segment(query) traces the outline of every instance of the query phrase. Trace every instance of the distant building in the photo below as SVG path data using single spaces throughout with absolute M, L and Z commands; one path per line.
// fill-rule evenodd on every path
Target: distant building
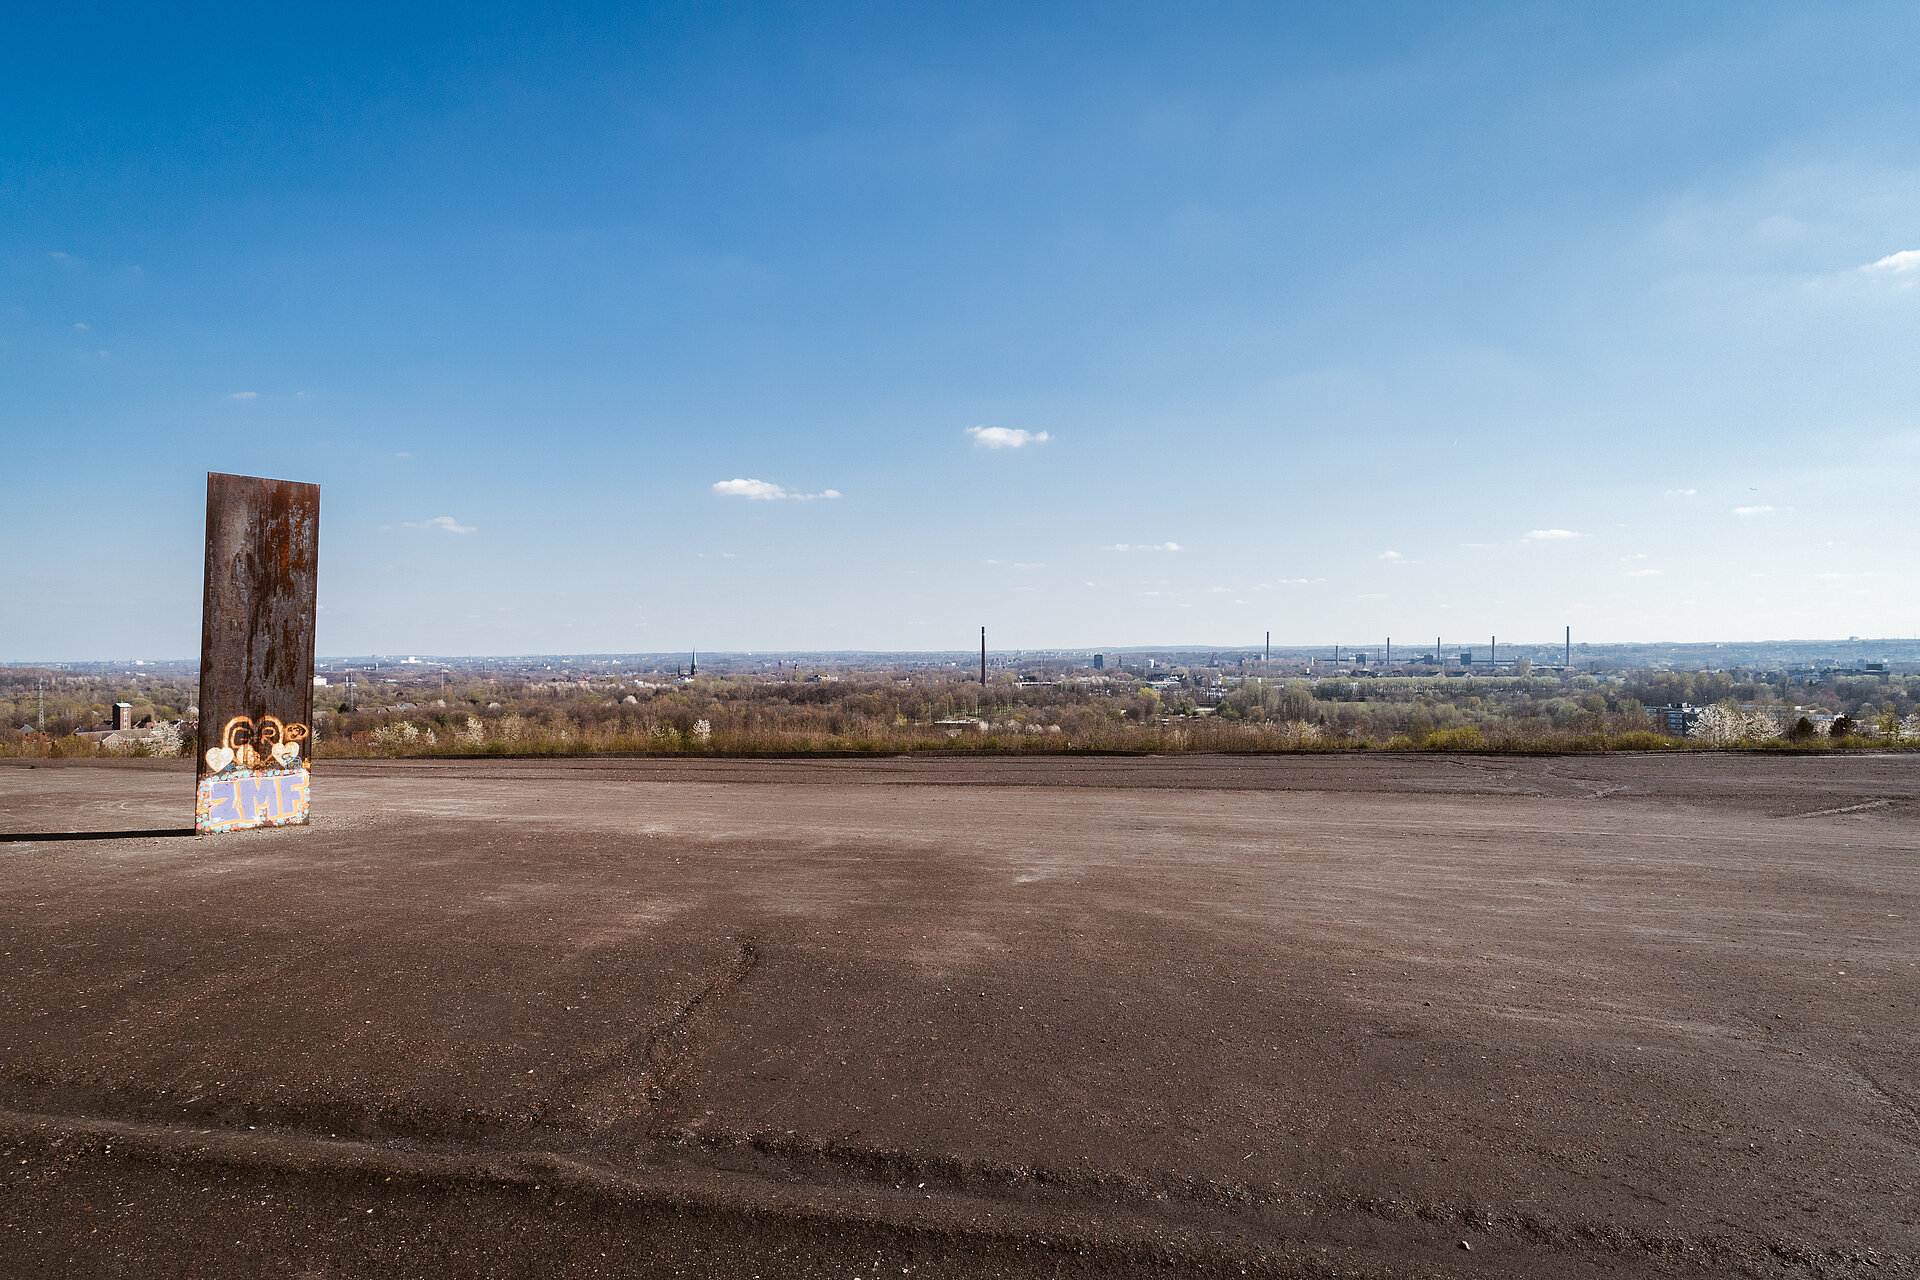
M 133 729 L 133 709 L 131 704 L 126 702 L 117 702 L 113 705 L 111 727 L 115 732 Z
M 1092 661 L 1093 669 L 1098 670 L 1104 669 L 1104 654 L 1094 654 Z
M 323 688 L 328 686 L 329 682 L 327 677 L 316 675 L 313 679 L 313 686 L 316 688 Z
M 1701 709 L 1690 704 L 1678 703 L 1649 709 L 1649 713 L 1658 728 L 1673 736 L 1684 737 L 1700 717 Z

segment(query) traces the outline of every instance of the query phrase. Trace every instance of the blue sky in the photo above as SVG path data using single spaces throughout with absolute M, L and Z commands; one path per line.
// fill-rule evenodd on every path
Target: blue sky
M 215 469 L 322 483 L 322 654 L 965 647 L 985 622 L 997 647 L 1465 639 L 1734 639 L 1920 634 L 1920 68 L 1920 11 L 1909 5 L 1259 5 L 329 7 L 302 16 L 42 6 L 13 22 L 0 65 L 0 661 L 195 654 L 205 472 Z

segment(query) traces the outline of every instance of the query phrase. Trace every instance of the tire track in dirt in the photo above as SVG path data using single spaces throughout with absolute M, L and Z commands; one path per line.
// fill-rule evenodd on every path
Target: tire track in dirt
M 735 958 L 707 981 L 699 990 L 679 1002 L 668 1016 L 603 1060 L 561 1077 L 554 1099 L 540 1109 L 540 1119 L 565 1125 L 564 1112 L 585 1118 L 585 1128 L 599 1128 L 632 1118 L 631 1106 L 650 1113 L 675 1099 L 675 1078 L 693 1049 L 699 1022 L 712 1013 L 716 1001 L 745 981 L 759 965 L 759 951 L 753 938 L 740 939 Z M 632 1086 L 623 1088 L 608 1081 L 613 1076 L 631 1076 Z

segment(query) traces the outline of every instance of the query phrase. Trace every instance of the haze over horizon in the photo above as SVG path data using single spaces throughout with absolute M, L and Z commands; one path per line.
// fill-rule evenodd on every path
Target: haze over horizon
M 985 621 L 994 649 L 1247 645 L 1425 634 L 1693 642 L 1918 634 L 1920 383 L 1920 12 L 1907 5 L 1515 6 L 1149 9 L 1081 6 L 727 11 L 656 6 L 158 14 L 128 6 L 19 14 L 0 68 L 0 435 L 6 447 L 0 662 L 197 654 L 205 471 L 271 475 L 323 485 L 320 653 L 532 654 L 959 650 Z

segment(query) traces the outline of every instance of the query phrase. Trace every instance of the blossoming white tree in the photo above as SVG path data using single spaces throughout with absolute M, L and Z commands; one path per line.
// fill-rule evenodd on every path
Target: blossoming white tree
M 1773 715 L 1763 711 L 1744 711 L 1737 706 L 1722 704 L 1703 709 L 1687 732 L 1689 737 L 1713 746 L 1723 746 L 1745 741 L 1763 741 L 1779 737 L 1783 731 L 1781 724 Z

